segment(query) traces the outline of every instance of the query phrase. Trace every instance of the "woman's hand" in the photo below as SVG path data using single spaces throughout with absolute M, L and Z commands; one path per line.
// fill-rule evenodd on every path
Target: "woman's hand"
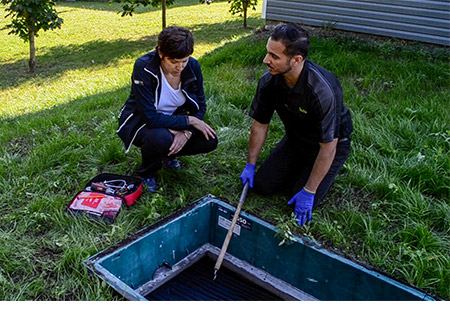
M 214 139 L 216 134 L 216 132 L 205 122 L 193 116 L 188 116 L 189 124 L 198 130 L 203 133 L 206 139 L 209 140 L 210 137 Z
M 189 139 L 192 134 L 191 132 L 186 130 L 184 131 L 178 131 L 170 129 L 168 130 L 173 134 L 174 138 L 174 139 L 171 146 L 170 145 L 168 156 L 174 155 L 174 154 L 178 153 L 182 149 Z

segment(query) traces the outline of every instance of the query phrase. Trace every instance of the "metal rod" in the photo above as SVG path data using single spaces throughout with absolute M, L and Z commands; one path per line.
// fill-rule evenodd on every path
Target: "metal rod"
M 234 214 L 234 215 L 230 228 L 229 228 L 223 244 L 219 255 L 214 268 L 214 280 L 216 279 L 217 273 L 221 266 L 224 257 L 228 247 L 230 241 L 238 218 L 246 197 L 249 185 L 249 182 L 247 181 L 244 186 L 237 208 Z

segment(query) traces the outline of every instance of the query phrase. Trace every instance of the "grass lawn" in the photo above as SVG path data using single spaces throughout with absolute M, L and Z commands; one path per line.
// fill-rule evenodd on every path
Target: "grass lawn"
M 27 73 L 28 46 L 15 36 L 8 35 L 4 10 L 0 8 L 0 218 L 0 300 L 112 300 L 121 299 L 106 284 L 88 273 L 82 261 L 101 250 L 197 199 L 210 193 L 237 204 L 241 187 L 238 177 L 245 164 L 251 120 L 247 115 L 258 79 L 265 69 L 261 62 L 265 52 L 266 35 L 254 32 L 263 25 L 260 15 L 262 3 L 250 13 L 249 28 L 243 30 L 241 17 L 230 15 L 227 1 L 216 1 L 210 5 L 198 4 L 198 0 L 178 0 L 167 12 L 168 24 L 182 25 L 193 31 L 196 42 L 194 55 L 202 64 L 209 110 L 206 119 L 218 132 L 219 148 L 212 154 L 181 158 L 185 169 L 180 172 L 160 171 L 157 194 L 144 194 L 134 206 L 123 210 L 113 225 L 93 222 L 85 218 L 73 218 L 64 213 L 68 202 L 96 173 L 107 172 L 133 175 L 141 158 L 136 147 L 127 156 L 116 133 L 118 112 L 129 94 L 130 75 L 135 58 L 153 49 L 160 29 L 160 12 L 152 8 L 142 9 L 132 17 L 120 17 L 117 4 L 89 2 L 58 2 L 57 9 L 64 21 L 61 29 L 42 33 L 37 39 L 37 73 Z M 321 207 L 314 211 L 312 223 L 300 228 L 294 222 L 285 195 L 263 197 L 250 193 L 243 209 L 271 220 L 285 233 L 290 231 L 314 240 L 442 299 L 450 299 L 450 114 L 448 106 L 450 99 L 449 51 L 443 48 L 387 39 L 376 41 L 329 31 L 313 34 L 310 59 L 335 73 L 342 82 L 345 102 L 352 113 L 355 128 L 353 137 L 352 154 Z M 275 118 L 271 126 L 268 140 L 261 156 L 262 160 L 285 132 L 279 119 Z

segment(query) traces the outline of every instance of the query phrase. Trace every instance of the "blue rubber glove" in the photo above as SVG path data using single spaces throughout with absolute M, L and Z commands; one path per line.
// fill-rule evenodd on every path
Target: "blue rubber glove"
M 248 163 L 247 163 L 245 167 L 245 168 L 240 176 L 240 178 L 243 186 L 247 181 L 248 180 L 249 182 L 249 187 L 252 188 L 253 188 L 254 179 L 255 173 L 255 165 Z
M 301 191 L 294 195 L 288 203 L 289 206 L 295 203 L 295 215 L 298 220 L 298 225 L 301 226 L 307 221 L 311 221 L 312 217 L 312 212 L 314 201 L 314 194 L 309 193 L 302 189 Z

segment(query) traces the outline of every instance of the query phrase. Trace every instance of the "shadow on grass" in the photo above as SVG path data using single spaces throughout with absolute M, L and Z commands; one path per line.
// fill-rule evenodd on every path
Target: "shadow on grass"
M 152 50 L 156 44 L 156 35 L 152 35 L 136 40 L 132 40 L 120 39 L 112 41 L 93 41 L 78 45 L 57 46 L 49 49 L 46 53 L 39 55 L 39 48 L 37 58 L 37 71 L 33 74 L 29 73 L 27 68 L 28 58 L 16 61 L 12 63 L 1 65 L 2 72 L 0 75 L 0 87 L 4 89 L 10 87 L 17 86 L 26 81 L 33 80 L 40 82 L 56 77 L 60 74 L 68 70 L 86 69 L 98 66 L 105 66 L 111 64 L 128 56 L 134 56 L 144 52 Z
M 55 170 L 68 175 L 81 175 L 79 182 L 88 177 L 94 167 L 101 173 L 105 166 L 112 167 L 118 166 L 117 170 L 127 172 L 129 165 L 125 163 L 125 153 L 121 141 L 115 132 L 117 128 L 117 116 L 129 93 L 129 87 L 122 87 L 116 89 L 76 99 L 66 103 L 56 105 L 51 108 L 0 120 L 3 133 L 0 142 L 4 147 L 5 152 L 17 156 L 28 164 L 23 169 L 29 175 L 38 178 L 42 175 L 53 174 Z M 74 192 L 80 185 L 67 185 L 67 191 Z M 0 167 L 0 180 L 7 177 L 4 170 Z M 84 170 L 72 170 L 79 167 L 86 168 L 87 175 L 83 177 Z M 36 157 L 36 161 L 26 162 L 31 158 Z M 76 176 L 72 176 L 73 181 L 77 181 Z
M 120 14 L 121 12 L 121 6 L 118 2 L 100 1 L 94 1 L 90 2 L 86 1 L 75 1 L 71 2 L 59 2 L 57 7 L 59 14 L 66 11 L 70 11 L 72 9 L 86 9 L 96 11 L 107 11 Z M 146 7 L 138 7 L 136 10 L 136 14 L 157 11 L 161 10 L 161 8 L 152 7 L 151 5 Z M 176 5 L 168 7 L 168 8 L 176 7 Z M 184 4 L 179 4 L 178 6 L 186 5 Z
M 104 4 L 110 1 L 95 1 L 89 2 L 83 1 L 77 2 L 73 2 L 59 2 L 58 5 L 59 8 L 73 8 L 80 9 L 80 8 L 98 11 L 108 11 L 120 13 L 121 11 L 121 4 L 115 1 L 114 2 L 110 2 L 108 6 Z M 176 0 L 172 5 L 168 6 L 168 9 L 187 6 L 198 5 L 208 5 L 203 3 L 201 3 L 197 0 Z M 153 7 L 149 5 L 145 7 L 137 7 L 134 14 L 139 14 L 156 11 L 161 11 L 161 7 Z M 225 2 L 229 0 L 214 0 L 214 2 Z M 62 10 L 59 11 L 62 12 Z
M 243 27 L 243 19 L 228 20 L 222 23 L 207 24 L 203 23 L 195 24 L 188 27 L 189 29 L 193 31 L 196 43 L 212 43 L 219 42 L 226 39 L 230 40 L 236 37 L 236 35 L 242 34 L 242 32 L 249 31 L 254 31 L 255 27 L 252 26 L 258 25 L 262 20 L 259 18 L 254 18 L 250 17 L 246 19 L 248 24 L 247 28 Z
M 71 44 L 64 46 L 58 46 L 52 47 L 42 54 L 37 49 L 37 70 L 34 74 L 28 73 L 28 59 L 23 59 L 10 63 L 0 64 L 2 72 L 0 74 L 0 88 L 5 89 L 18 86 L 25 82 L 32 80 L 38 84 L 55 77 L 69 70 L 81 70 L 109 65 L 126 58 L 131 58 L 135 59 L 145 53 L 153 50 L 157 43 L 157 34 L 152 34 L 141 38 L 137 40 L 119 39 L 111 41 L 93 41 L 78 45 Z M 242 33 L 241 20 L 234 20 L 223 23 L 209 24 L 198 24 L 190 27 L 194 34 L 196 44 L 203 44 L 216 43 L 224 40 L 231 41 L 238 34 Z M 254 23 L 259 19 L 254 18 L 249 18 L 249 24 Z M 250 27 L 246 30 L 252 30 Z

